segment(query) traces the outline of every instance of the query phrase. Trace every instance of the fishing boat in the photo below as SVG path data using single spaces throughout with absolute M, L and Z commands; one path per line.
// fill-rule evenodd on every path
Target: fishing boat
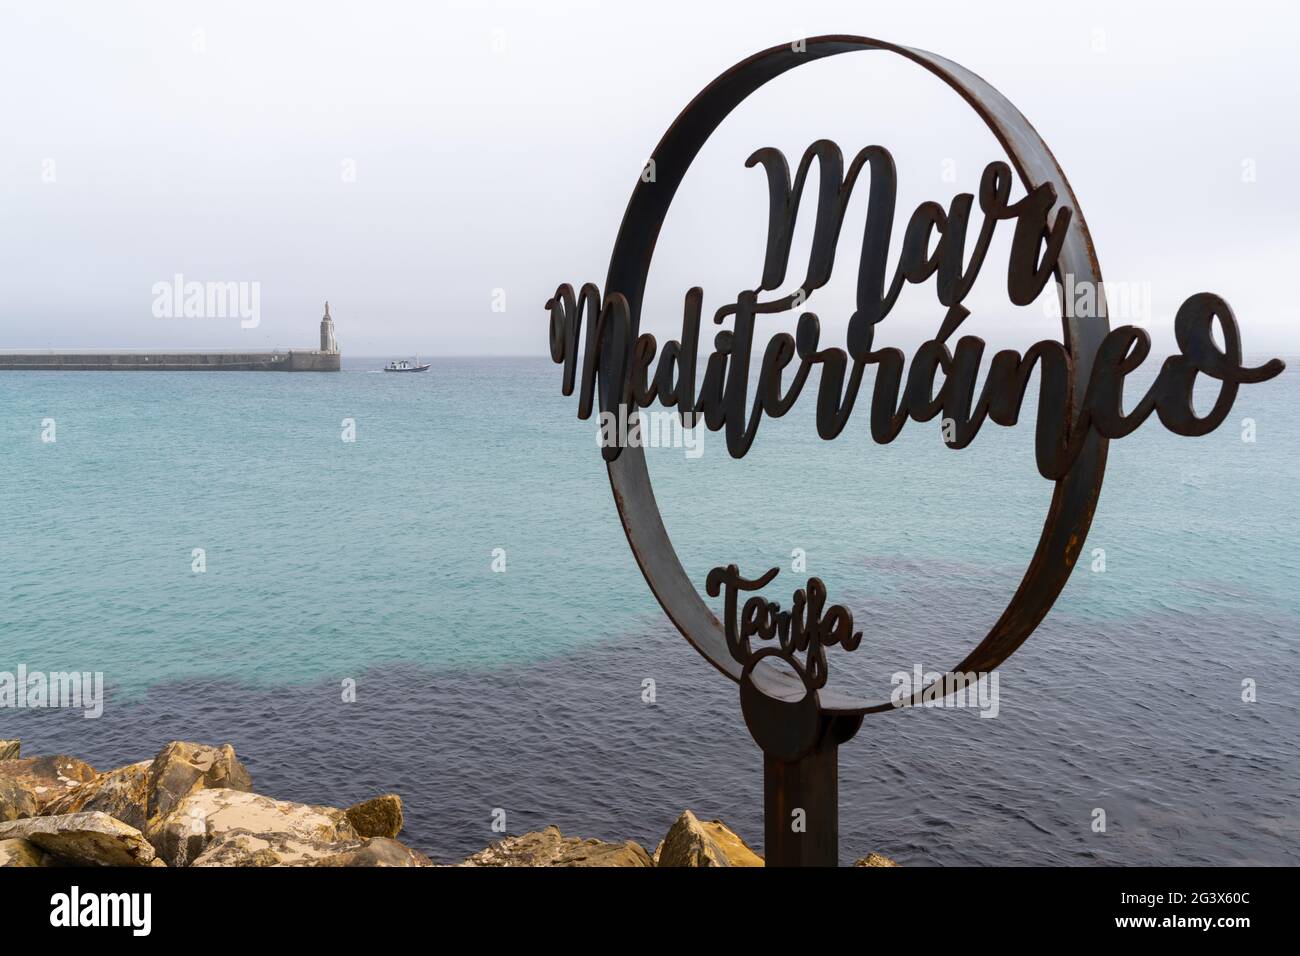
M 430 368 L 430 364 L 420 364 L 418 358 L 413 362 L 406 360 L 394 360 L 382 369 L 386 372 L 422 372 L 426 371 Z

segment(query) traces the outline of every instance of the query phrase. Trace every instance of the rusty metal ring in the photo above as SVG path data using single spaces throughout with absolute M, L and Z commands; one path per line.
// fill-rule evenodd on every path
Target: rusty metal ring
M 721 121 L 754 90 L 798 65 L 842 53 L 866 50 L 888 51 L 912 60 L 942 79 L 968 102 L 1000 142 L 1027 190 L 1050 181 L 1057 191 L 1057 208 L 1068 206 L 1074 211 L 1055 274 L 1059 284 L 1064 273 L 1101 290 L 1101 276 L 1091 239 L 1074 194 L 1049 149 L 1023 115 L 993 87 L 958 64 L 928 52 L 857 36 L 824 36 L 768 49 L 733 66 L 701 91 L 672 124 L 652 154 L 657 172 L 653 182 L 639 181 L 629 201 L 611 257 L 605 289 L 626 296 L 635 337 L 649 268 L 664 218 L 692 161 Z M 1046 615 L 1065 584 L 1082 549 L 1099 496 L 1106 459 L 1107 441 L 1092 429 L 1068 475 L 1057 481 L 1037 548 L 1012 599 L 990 631 L 952 671 L 989 671 L 1001 663 L 1027 638 Z M 728 653 L 723 628 L 683 569 L 659 513 L 642 448 L 630 447 L 607 466 L 613 493 L 629 544 L 650 587 L 673 624 L 702 655 L 730 678 L 739 682 L 742 668 Z M 1109 329 L 1103 296 L 1098 295 L 1098 316 L 1076 319 L 1063 309 L 1063 340 L 1071 355 L 1070 419 L 1076 421 L 1097 349 Z M 892 700 L 868 701 L 824 687 L 819 694 L 823 714 L 854 715 L 896 709 Z M 754 670 L 750 676 L 766 695 L 793 702 L 805 694 L 800 680 L 771 666 Z

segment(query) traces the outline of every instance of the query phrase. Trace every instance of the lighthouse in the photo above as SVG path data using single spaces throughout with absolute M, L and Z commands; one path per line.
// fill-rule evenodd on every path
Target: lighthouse
M 334 325 L 330 314 L 328 301 L 325 301 L 324 314 L 320 324 L 320 351 L 327 353 L 335 353 L 339 351 L 335 336 Z

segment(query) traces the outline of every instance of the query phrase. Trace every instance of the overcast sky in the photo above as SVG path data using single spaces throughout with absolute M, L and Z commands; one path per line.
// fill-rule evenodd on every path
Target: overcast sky
M 1176 306 L 1194 291 L 1218 291 L 1234 306 L 1249 352 L 1299 353 L 1297 158 L 1300 154 L 1299 16 L 1295 4 L 973 3 L 774 2 L 600 3 L 374 2 L 71 3 L 2 1 L 0 11 L 0 347 L 262 348 L 314 345 L 322 301 L 330 299 L 344 355 L 544 354 L 546 347 L 545 301 L 559 282 L 601 281 L 628 194 L 663 130 L 698 90 L 739 59 L 774 44 L 825 33 L 859 33 L 935 51 L 983 76 L 1016 104 L 1042 134 L 1070 178 L 1095 239 L 1104 276 L 1150 293 L 1152 334 L 1166 342 Z M 898 227 L 917 203 L 976 189 L 983 164 L 1003 154 L 958 96 L 919 68 L 884 54 L 863 52 L 803 66 L 768 85 L 728 118 L 693 167 L 664 228 L 647 296 L 645 328 L 675 336 L 685 289 L 701 284 L 708 311 L 756 283 L 762 261 L 767 196 L 763 174 L 742 164 L 757 146 L 780 146 L 793 163 L 815 138 L 835 138 L 848 157 L 874 142 L 891 148 L 900 169 Z M 260 283 L 260 324 L 245 330 L 235 318 L 156 318 L 154 285 L 179 273 L 187 280 Z M 981 273 L 970 327 L 1000 346 L 1060 334 L 1041 307 L 1016 310 L 1005 301 L 1005 243 Z M 808 303 L 838 345 L 850 312 L 863 202 L 853 203 L 833 282 Z M 889 324 L 889 337 L 903 343 L 932 335 L 941 314 L 930 285 L 908 290 Z

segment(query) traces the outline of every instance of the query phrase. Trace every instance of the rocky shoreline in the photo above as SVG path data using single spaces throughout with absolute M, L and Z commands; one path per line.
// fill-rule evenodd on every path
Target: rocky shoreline
M 506 838 L 463 860 L 441 864 L 396 840 L 403 828 L 403 802 L 397 794 L 385 794 L 344 809 L 277 800 L 254 792 L 252 778 L 229 744 L 218 747 L 183 741 L 171 741 L 153 758 L 101 773 L 76 757 L 62 755 L 22 758 L 18 740 L 0 740 L 0 866 L 135 866 L 170 867 L 311 866 L 321 867 L 385 866 L 674 867 L 763 866 L 763 859 L 721 821 L 700 821 L 688 810 L 681 814 L 652 854 L 634 841 L 617 843 L 563 836 L 557 827 Z M 897 866 L 874 852 L 855 866 Z

